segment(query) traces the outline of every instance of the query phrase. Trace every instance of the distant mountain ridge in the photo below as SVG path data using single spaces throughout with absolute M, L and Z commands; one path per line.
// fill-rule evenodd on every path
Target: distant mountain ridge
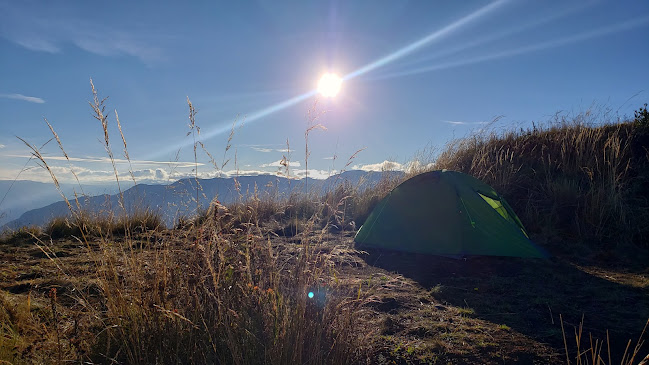
M 274 175 L 258 175 L 254 176 L 241 176 L 236 178 L 240 188 L 235 188 L 235 178 L 223 178 L 201 179 L 186 178 L 167 185 L 137 184 L 123 192 L 125 209 L 130 214 L 139 209 L 149 209 L 160 213 L 166 225 L 171 226 L 179 217 L 195 215 L 198 206 L 205 209 L 215 197 L 223 204 L 235 203 L 240 197 L 252 196 L 256 191 L 260 196 L 285 197 L 292 192 L 304 191 L 306 179 L 294 180 Z M 308 188 L 310 192 L 323 193 L 331 190 L 336 186 L 345 182 L 364 188 L 372 187 L 384 176 L 384 172 L 370 172 L 354 170 L 335 175 L 324 180 L 308 179 Z M 18 218 L 4 225 L 1 229 L 15 229 L 25 226 L 42 226 L 55 217 L 68 216 L 70 212 L 64 200 L 52 204 L 25 212 Z M 115 212 L 120 209 L 119 194 L 79 197 L 79 202 L 83 210 L 94 213 Z M 73 205 L 74 201 L 68 197 Z M 196 200 L 198 195 L 198 205 Z
M 0 180 L 0 227 L 9 222 L 16 219 L 26 212 L 61 200 L 61 195 L 52 182 L 47 183 L 25 180 Z M 112 183 L 108 184 L 90 185 L 83 186 L 83 192 L 88 195 L 111 194 L 116 191 L 116 184 Z M 67 196 L 73 196 L 73 191 L 81 192 L 79 186 L 75 184 L 61 184 L 60 187 L 62 192 Z

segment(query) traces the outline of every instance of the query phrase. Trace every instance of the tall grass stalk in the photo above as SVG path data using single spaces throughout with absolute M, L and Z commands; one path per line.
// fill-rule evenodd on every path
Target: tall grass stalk
M 584 318 L 582 318 L 578 326 L 574 326 L 574 337 L 575 343 L 574 348 L 568 345 L 567 337 L 562 317 L 560 316 L 561 329 L 563 337 L 566 360 L 567 365 L 573 364 L 580 365 L 613 365 L 609 335 L 607 330 L 606 336 L 606 340 L 594 338 L 591 333 L 586 337 L 583 331 Z M 636 358 L 640 355 L 640 351 L 645 342 L 644 337 L 646 331 L 649 324 L 649 319 L 648 319 L 633 348 L 631 348 L 632 340 L 629 339 L 624 351 L 621 355 L 620 365 L 636 365 Z M 602 357 L 602 351 L 606 344 L 607 354 Z M 590 347 L 582 348 L 583 341 Z M 574 349 L 572 355 L 569 349 Z M 574 362 L 570 361 L 574 357 Z

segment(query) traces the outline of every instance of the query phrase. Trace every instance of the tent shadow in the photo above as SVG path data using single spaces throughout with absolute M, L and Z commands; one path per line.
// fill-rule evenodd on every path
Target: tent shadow
M 499 325 L 503 325 L 543 343 L 547 343 L 562 354 L 564 345 L 559 316 L 561 314 L 569 341 L 569 346 L 575 347 L 573 327 L 578 325 L 584 317 L 584 346 L 589 332 L 598 339 L 606 339 L 606 330 L 610 333 L 612 358 L 621 357 L 629 339 L 637 340 L 649 316 L 649 288 L 621 284 L 589 274 L 570 262 L 558 259 L 527 259 L 507 257 L 475 257 L 463 259 L 381 250 L 366 250 L 369 255 L 362 255 L 366 263 L 389 271 L 396 272 L 430 290 L 431 295 L 436 301 L 459 307 L 470 309 L 471 316 Z M 649 351 L 649 344 L 644 344 L 641 354 Z

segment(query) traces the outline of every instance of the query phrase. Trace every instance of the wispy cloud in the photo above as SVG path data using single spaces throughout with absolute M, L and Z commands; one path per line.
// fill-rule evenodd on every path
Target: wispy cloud
M 60 183 L 77 184 L 77 179 L 84 186 L 88 184 L 108 184 L 116 182 L 113 168 L 89 167 L 76 166 L 49 166 Z M 197 175 L 188 169 L 158 168 L 144 168 L 131 171 L 136 183 L 167 184 L 182 179 L 193 178 Z M 45 183 L 52 183 L 51 177 L 47 171 L 37 166 L 31 166 L 24 169 L 6 169 L 0 166 L 0 180 L 12 180 L 18 176 L 23 180 L 39 181 Z M 259 169 L 238 169 L 225 171 L 207 170 L 198 172 L 198 178 L 204 179 L 219 178 L 229 178 L 237 176 L 282 175 L 275 172 L 271 172 Z M 318 179 L 324 179 L 339 172 L 335 171 L 309 169 L 308 174 L 309 178 Z M 119 169 L 118 174 L 120 181 L 124 181 L 127 185 L 132 184 L 131 173 L 124 169 Z M 304 178 L 306 174 L 305 170 L 294 169 L 288 178 L 295 179 Z
M 227 177 L 246 176 L 273 175 L 275 174 L 267 171 L 261 170 L 243 169 L 245 170 L 232 170 L 224 171 L 218 175 L 215 176 Z
M 29 50 L 50 53 L 60 53 L 66 44 L 72 44 L 79 48 L 91 53 L 103 56 L 118 56 L 123 55 L 135 57 L 148 64 L 162 60 L 163 56 L 161 49 L 153 44 L 154 40 L 150 34 L 139 30 L 116 28 L 96 19 L 91 20 L 69 17 L 60 9 L 29 9 L 18 3 L 14 3 L 9 6 L 1 7 L 0 16 L 0 21 L 3 25 L 0 29 L 0 36 Z
M 131 160 L 130 165 L 161 165 L 179 167 L 192 168 L 196 166 L 203 166 L 206 164 L 200 162 L 196 163 L 192 161 L 188 162 L 182 161 L 163 161 L 141 160 Z M 110 157 L 69 157 L 69 161 L 73 162 L 98 163 L 103 163 L 107 164 L 111 163 Z M 56 161 L 68 161 L 65 156 L 44 156 L 47 161 L 51 160 Z M 22 158 L 31 158 L 31 155 L 19 154 L 12 154 L 5 157 Z M 117 164 L 128 164 L 129 160 L 117 158 L 113 160 Z
M 115 173 L 112 167 L 91 165 L 91 166 L 68 165 L 66 166 L 61 165 L 55 166 L 49 165 L 50 168 L 57 178 L 58 182 L 76 184 L 77 180 L 82 184 L 115 183 Z M 149 168 L 135 169 L 129 173 L 128 168 L 118 167 L 118 174 L 120 181 L 125 181 L 127 185 L 131 182 L 131 172 L 137 183 L 167 183 L 181 179 L 194 177 L 196 175 L 188 168 L 159 168 L 153 167 Z M 8 168 L 0 167 L 0 180 L 12 180 L 18 176 L 23 180 L 29 180 L 50 183 L 52 182 L 51 177 L 46 170 L 38 166 L 30 166 L 24 169 Z M 214 170 L 204 171 L 199 171 L 198 178 L 211 178 L 220 176 L 228 177 L 227 173 L 220 173 Z M 246 175 L 244 171 L 238 175 Z
M 169 179 L 170 174 L 166 171 L 162 169 L 146 169 L 142 170 L 134 171 L 133 174 L 136 180 L 139 179 L 145 179 L 158 180 L 165 181 Z
M 263 168 L 272 167 L 278 167 L 276 168 L 284 167 L 282 164 L 282 160 L 278 160 L 278 161 L 268 163 L 260 165 L 259 167 Z M 298 161 L 288 161 L 289 167 L 297 167 L 301 166 L 300 162 Z
M 159 61 L 163 59 L 163 55 L 161 50 L 148 44 L 133 34 L 121 31 L 114 31 L 107 29 L 104 37 L 95 35 L 92 36 L 86 35 L 78 37 L 73 37 L 71 41 L 78 47 L 88 52 L 103 56 L 118 56 L 123 55 L 136 57 L 146 64 L 148 64 Z
M 61 183 L 76 183 L 77 177 L 82 184 L 110 183 L 115 181 L 115 173 L 108 157 L 70 157 L 68 161 L 64 156 L 45 156 L 50 168 Z M 164 161 L 132 160 L 130 165 L 126 159 L 115 159 L 120 181 L 131 181 L 131 174 L 138 183 L 169 183 L 180 179 L 196 177 L 194 170 L 196 166 L 194 162 L 178 161 Z M 258 169 L 251 168 L 223 171 L 207 168 L 198 170 L 198 177 L 207 179 L 218 177 L 226 178 L 240 176 L 273 175 L 277 172 L 265 170 L 262 168 L 282 167 L 280 160 L 261 165 Z M 19 175 L 21 179 L 45 182 L 52 182 L 49 173 L 40 167 L 30 166 L 23 170 L 17 169 L 7 169 L 0 166 L 0 179 L 13 179 Z M 29 154 L 8 154 L 1 157 L 5 158 L 31 158 Z M 310 177 L 322 176 L 322 172 L 314 170 L 308 173 Z M 300 167 L 300 161 L 290 162 L 290 168 Z M 296 170 L 292 177 L 299 177 Z M 206 166 L 206 164 L 198 162 L 198 166 Z
M 0 145 L 0 149 L 7 147 L 5 146 L 7 145 L 1 144 Z
M 275 149 L 269 148 L 255 147 L 251 147 L 254 151 L 266 153 L 273 152 L 274 150 Z
M 336 170 L 325 170 L 309 169 L 308 171 L 308 177 L 311 179 L 325 179 L 334 175 L 338 173 L 338 171 Z M 296 178 L 305 178 L 307 175 L 307 171 L 305 170 L 297 170 L 299 171 L 294 171 L 293 173 Z
M 471 122 L 457 121 L 445 120 L 441 122 L 454 125 L 478 125 L 487 124 L 487 122 Z
M 431 170 L 435 167 L 435 163 L 431 162 L 427 163 L 423 163 L 420 161 L 415 159 L 415 160 L 402 164 L 394 161 L 390 161 L 386 160 L 382 162 L 373 164 L 355 165 L 352 168 L 355 170 L 360 170 L 370 172 L 393 171 L 398 171 L 413 172 Z
M 354 165 L 353 168 L 354 170 L 373 171 L 403 171 L 405 168 L 405 166 L 397 162 L 385 160 L 385 161 L 378 163 L 372 164 L 358 165 Z
M 41 38 L 35 35 L 24 35 L 16 38 L 10 38 L 13 42 L 27 49 L 34 51 L 38 51 L 50 53 L 59 53 L 60 49 L 55 43 L 47 39 Z
M 249 147 L 255 151 L 265 153 L 275 152 L 284 153 L 291 152 L 286 148 L 272 148 L 255 146 L 251 146 Z
M 79 166 L 50 166 L 51 171 L 55 174 L 59 182 L 76 184 L 77 180 L 82 184 L 115 183 L 115 173 L 111 168 L 106 169 L 91 167 L 88 168 Z M 123 169 L 118 170 L 118 174 L 120 181 L 132 182 L 131 172 L 137 183 L 149 182 L 147 183 L 167 183 L 181 178 L 193 176 L 190 172 L 168 171 L 164 169 L 148 169 L 144 168 L 130 172 Z M 47 171 L 39 167 L 33 166 L 21 171 L 0 169 L 0 179 L 13 179 L 20 173 L 21 179 L 50 183 L 52 182 L 50 175 Z
M 409 172 L 426 171 L 432 170 L 435 166 L 435 162 L 423 163 L 418 160 L 414 160 L 409 162 L 408 162 L 405 167 L 405 171 Z
M 20 94 L 15 93 L 13 94 L 0 94 L 0 98 L 12 99 L 25 101 L 33 103 L 37 103 L 39 104 L 46 103 L 44 102 L 46 101 L 41 98 L 31 96 L 27 96 Z

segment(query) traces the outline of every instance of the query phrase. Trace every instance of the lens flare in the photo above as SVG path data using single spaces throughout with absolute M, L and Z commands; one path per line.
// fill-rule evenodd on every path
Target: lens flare
M 341 78 L 335 74 L 331 73 L 327 73 L 321 77 L 318 83 L 318 91 L 325 97 L 331 98 L 337 95 L 340 90 L 342 82 Z
M 309 292 L 308 295 L 308 296 L 310 299 L 314 297 L 314 293 L 313 292 Z

